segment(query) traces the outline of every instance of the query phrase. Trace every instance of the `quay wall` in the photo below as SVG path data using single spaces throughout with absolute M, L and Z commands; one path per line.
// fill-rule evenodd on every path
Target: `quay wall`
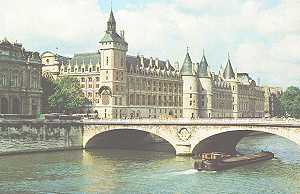
M 0 120 L 0 155 L 5 155 L 36 152 L 57 151 L 67 150 L 82 149 L 82 142 L 83 126 L 80 121 L 60 121 L 32 120 Z

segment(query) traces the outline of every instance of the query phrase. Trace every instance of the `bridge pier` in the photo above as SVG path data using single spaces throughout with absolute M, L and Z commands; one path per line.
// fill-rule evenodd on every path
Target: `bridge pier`
M 192 155 L 191 144 L 177 144 L 175 145 L 176 155 L 179 156 L 190 156 Z

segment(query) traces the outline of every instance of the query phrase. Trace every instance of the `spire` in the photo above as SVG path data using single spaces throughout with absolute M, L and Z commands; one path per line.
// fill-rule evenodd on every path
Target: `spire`
M 115 33 L 116 31 L 116 23 L 112 8 L 111 7 L 110 15 L 109 19 L 107 23 L 107 32 Z
M 191 58 L 189 54 L 189 47 L 187 47 L 187 51 L 185 59 L 182 67 L 180 72 L 182 76 L 183 75 L 193 75 L 193 66 Z
M 227 64 L 224 71 L 223 75 L 225 79 L 230 79 L 235 78 L 235 74 L 232 67 L 230 59 L 230 56 L 228 52 L 228 59 Z
M 208 64 L 205 56 L 205 52 L 203 48 L 203 56 L 199 65 L 198 70 L 198 77 L 207 77 L 208 75 Z

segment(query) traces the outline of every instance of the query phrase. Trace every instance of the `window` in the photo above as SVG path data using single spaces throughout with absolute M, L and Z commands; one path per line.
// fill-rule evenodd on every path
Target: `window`
M 87 85 L 90 87 L 88 88 L 93 88 L 92 85 L 92 84 Z
M 99 82 L 100 81 L 100 77 L 96 77 L 96 81 Z
M 89 68 L 89 72 L 92 72 L 92 68 Z
M 71 67 L 71 72 L 74 72 L 74 67 Z
M 18 76 L 14 74 L 13 74 L 11 78 L 11 82 L 10 86 L 13 87 L 17 87 Z M 36 76 L 35 74 L 32 81 L 32 85 L 35 89 L 37 87 L 34 87 L 35 85 L 34 86 L 35 82 Z
M 108 67 L 109 60 L 108 56 L 107 58 L 106 56 L 106 64 Z
M 81 82 L 85 82 L 85 78 L 81 78 Z
M 96 88 L 100 88 L 100 84 L 96 84 Z
M 190 94 L 190 98 L 192 98 L 192 94 Z
M 88 79 L 89 82 L 92 82 L 92 78 L 90 76 Z
M 190 101 L 190 106 L 192 106 L 192 101 Z
M 1 74 L 0 77 L 0 86 L 6 86 L 6 75 L 5 74 Z
M 93 71 L 96 71 L 96 66 L 93 66 Z

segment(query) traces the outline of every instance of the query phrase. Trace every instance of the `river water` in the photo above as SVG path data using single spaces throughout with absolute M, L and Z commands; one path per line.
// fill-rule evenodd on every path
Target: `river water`
M 238 146 L 239 151 L 246 153 L 250 153 L 263 150 L 268 150 L 274 152 L 277 158 L 272 160 L 233 169 L 221 172 L 198 172 L 192 169 L 193 161 L 190 157 L 177 157 L 167 153 L 144 151 L 106 150 L 82 151 L 47 153 L 0 157 L 0 193 L 122 193 L 154 193 L 175 194 L 179 193 L 208 194 L 235 193 L 246 194 L 271 194 L 275 193 L 290 194 L 300 194 L 300 146 L 277 136 L 255 136 L 244 138 Z

